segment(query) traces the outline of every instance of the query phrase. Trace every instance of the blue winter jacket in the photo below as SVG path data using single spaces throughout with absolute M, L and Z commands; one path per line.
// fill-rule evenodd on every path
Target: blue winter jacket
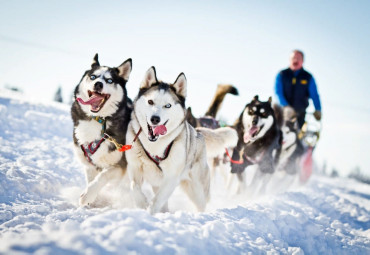
M 309 104 L 309 98 L 313 99 L 313 103 L 316 110 L 321 110 L 321 104 L 320 99 L 315 81 L 312 75 L 308 72 L 303 69 L 303 68 L 297 71 L 292 71 L 290 68 L 280 71 L 276 78 L 275 88 L 275 92 L 278 98 L 280 105 L 285 106 L 290 106 L 294 108 L 297 112 L 304 112 Z

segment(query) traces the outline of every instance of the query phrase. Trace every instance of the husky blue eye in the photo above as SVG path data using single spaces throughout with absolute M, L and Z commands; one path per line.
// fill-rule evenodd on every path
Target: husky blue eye
M 95 75 L 91 75 L 90 78 L 92 80 L 96 79 L 96 76 Z
M 165 108 L 170 108 L 171 106 L 171 104 L 167 104 L 166 103 Z
M 109 84 L 113 83 L 113 80 L 112 79 L 108 79 L 107 81 Z

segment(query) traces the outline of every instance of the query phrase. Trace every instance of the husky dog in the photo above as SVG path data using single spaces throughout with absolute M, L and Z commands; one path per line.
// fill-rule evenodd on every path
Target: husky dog
M 263 174 L 272 174 L 275 170 L 279 157 L 281 146 L 282 137 L 280 128 L 282 123 L 281 110 L 278 106 L 271 107 L 271 96 L 267 102 L 260 102 L 257 95 L 251 102 L 245 106 L 245 108 L 236 122 L 235 125 L 239 137 L 237 145 L 233 151 L 231 163 L 232 164 L 231 171 L 232 173 L 236 173 L 240 182 L 243 182 L 243 173 L 246 167 L 250 165 L 259 165 L 252 184 L 256 185 L 255 181 Z M 276 114 L 281 117 L 276 118 Z
M 209 198 L 210 180 L 209 168 L 207 164 L 207 154 L 206 147 L 215 149 L 211 153 L 217 153 L 215 147 L 222 150 L 230 143 L 236 143 L 237 139 L 236 131 L 227 128 L 218 133 L 210 129 L 195 130 L 186 120 L 185 100 L 187 93 L 187 81 L 185 76 L 182 72 L 172 85 L 157 80 L 155 68 L 151 67 L 146 73 L 140 87 L 140 91 L 134 102 L 134 109 L 132 113 L 132 119 L 129 125 L 126 140 L 133 141 L 132 149 L 125 152 L 128 163 L 127 168 L 134 200 L 137 206 L 141 208 L 148 208 L 151 213 L 156 213 L 160 211 L 168 211 L 168 199 L 179 183 L 185 192 L 196 206 L 199 211 L 203 211 Z M 153 187 L 154 197 L 150 204 L 142 189 L 144 180 Z M 230 141 L 233 131 L 236 139 Z
M 284 120 L 282 128 L 282 132 L 283 138 L 281 152 L 279 162 L 279 170 L 284 170 L 288 174 L 292 175 L 297 173 L 300 166 L 300 162 L 301 158 L 304 153 L 304 149 L 303 145 L 301 141 L 298 137 L 299 130 L 296 115 L 294 111 L 291 107 L 285 107 L 283 110 L 284 116 Z
M 96 54 L 91 65 L 91 69 L 86 71 L 75 89 L 74 96 L 75 100 L 71 109 L 71 113 L 74 125 L 73 137 L 76 153 L 85 167 L 87 187 L 80 197 L 80 205 L 84 205 L 91 204 L 96 198 L 101 188 L 111 180 L 118 180 L 122 177 L 126 170 L 127 163 L 123 153 L 117 150 L 118 145 L 125 144 L 126 131 L 132 109 L 132 101 L 127 97 L 126 84 L 132 69 L 132 60 L 128 59 L 116 68 L 100 66 L 98 59 L 98 54 Z

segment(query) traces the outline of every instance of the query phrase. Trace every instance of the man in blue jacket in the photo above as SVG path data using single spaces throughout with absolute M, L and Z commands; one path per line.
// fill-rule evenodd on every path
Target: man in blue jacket
M 296 111 L 299 128 L 303 126 L 305 119 L 306 109 L 309 104 L 309 98 L 312 98 L 315 109 L 314 116 L 317 120 L 321 120 L 321 104 L 315 81 L 313 77 L 310 73 L 303 69 L 303 65 L 304 55 L 302 51 L 294 50 L 291 55 L 289 68 L 280 71 L 276 78 L 275 91 L 281 106 L 291 106 Z

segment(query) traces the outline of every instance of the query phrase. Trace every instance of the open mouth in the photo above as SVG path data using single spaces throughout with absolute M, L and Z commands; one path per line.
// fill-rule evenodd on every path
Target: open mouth
M 249 130 L 248 132 L 245 132 L 243 138 L 245 143 L 248 143 L 254 141 L 256 137 L 259 133 L 263 127 L 263 125 L 259 127 L 255 126 L 252 126 Z
M 85 101 L 81 98 L 77 98 L 77 101 L 82 104 L 85 105 L 90 105 L 90 111 L 95 113 L 101 110 L 108 99 L 110 98 L 110 94 L 106 94 L 88 90 L 88 94 L 89 98 L 87 101 Z
M 148 137 L 149 141 L 154 142 L 158 139 L 160 135 L 165 135 L 167 133 L 167 129 L 165 125 L 167 124 L 168 120 L 162 125 L 152 126 L 150 126 L 147 122 L 148 132 Z

